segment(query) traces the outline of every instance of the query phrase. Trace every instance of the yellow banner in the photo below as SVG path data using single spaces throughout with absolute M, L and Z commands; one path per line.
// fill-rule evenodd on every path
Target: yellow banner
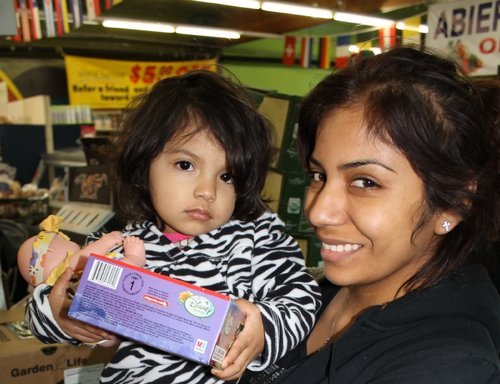
M 216 71 L 216 59 L 190 61 L 168 62 L 158 62 L 126 61 L 89 58 L 66 55 L 65 59 L 68 87 L 69 102 L 73 105 L 88 105 L 92 108 L 99 109 L 123 109 L 136 96 L 148 91 L 158 81 L 167 77 L 180 75 L 192 70 L 201 69 Z

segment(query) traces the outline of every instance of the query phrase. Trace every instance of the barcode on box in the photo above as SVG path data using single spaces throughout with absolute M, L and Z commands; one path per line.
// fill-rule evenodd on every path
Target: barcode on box
M 94 260 L 91 270 L 89 274 L 88 281 L 104 286 L 114 289 L 116 289 L 122 273 L 123 272 L 123 268 L 103 262 L 99 260 Z
M 214 349 L 214 351 L 212 355 L 212 360 L 216 362 L 221 364 L 224 359 L 225 355 L 226 357 L 227 350 L 220 347 L 221 346 L 216 345 Z

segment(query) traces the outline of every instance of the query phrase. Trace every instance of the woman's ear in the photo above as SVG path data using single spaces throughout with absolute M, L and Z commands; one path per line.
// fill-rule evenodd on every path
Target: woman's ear
M 459 224 L 461 220 L 461 216 L 454 212 L 450 211 L 444 211 L 439 214 L 437 218 L 435 223 L 434 232 L 438 235 L 444 235 L 450 232 Z

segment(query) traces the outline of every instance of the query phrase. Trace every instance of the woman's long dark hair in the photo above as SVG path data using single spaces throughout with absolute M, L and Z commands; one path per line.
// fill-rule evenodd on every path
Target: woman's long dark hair
M 498 234 L 498 147 L 499 143 L 498 110 L 498 80 L 496 84 L 496 100 L 485 101 L 485 96 L 494 94 L 473 85 L 453 62 L 434 54 L 409 47 L 402 47 L 360 61 L 345 69 L 329 75 L 317 85 L 303 101 L 299 116 L 298 145 L 299 156 L 306 168 L 315 145 L 316 135 L 319 124 L 327 114 L 339 108 L 357 105 L 363 108 L 365 121 L 369 134 L 379 138 L 394 146 L 404 154 L 416 172 L 423 181 L 425 188 L 423 211 L 414 233 L 425 223 L 430 214 L 446 210 L 454 211 L 462 220 L 451 232 L 442 237 L 434 257 L 404 285 L 408 289 L 427 286 L 452 273 L 482 251 L 484 245 Z

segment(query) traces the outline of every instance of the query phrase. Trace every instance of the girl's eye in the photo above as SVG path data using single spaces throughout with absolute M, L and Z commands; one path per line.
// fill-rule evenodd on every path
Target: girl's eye
M 188 161 L 179 161 L 175 163 L 177 167 L 178 168 L 182 170 L 189 171 L 189 170 L 193 170 L 193 165 Z
M 351 182 L 351 186 L 358 188 L 370 188 L 368 189 L 376 188 L 380 187 L 380 185 L 372 180 L 371 179 L 363 178 L 359 178 L 357 179 L 356 179 Z
M 220 179 L 224 182 L 229 184 L 233 184 L 234 180 L 232 175 L 229 173 L 223 173 L 220 177 Z

